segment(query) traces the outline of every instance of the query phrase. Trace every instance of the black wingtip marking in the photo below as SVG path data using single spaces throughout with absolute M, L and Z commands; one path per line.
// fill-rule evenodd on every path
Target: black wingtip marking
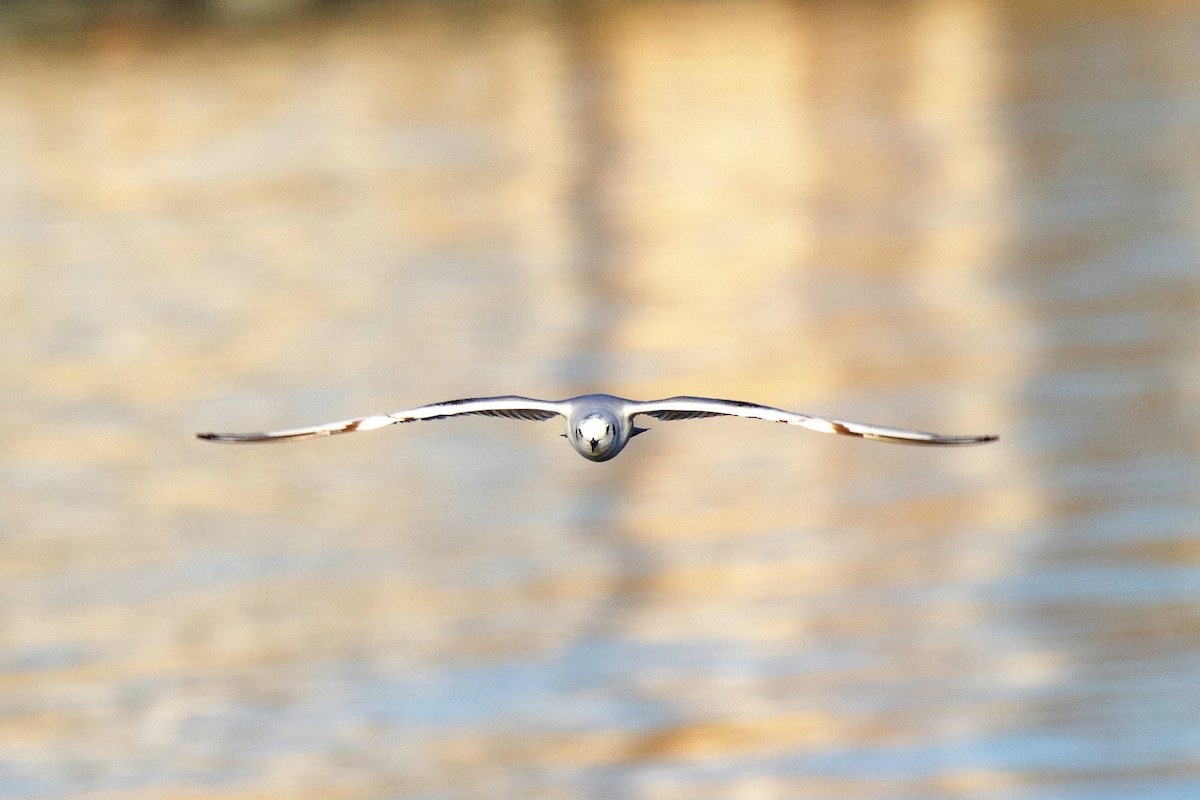
M 251 434 L 233 434 L 211 433 L 197 433 L 196 437 L 202 440 L 226 443 L 240 443 L 258 441 Z
M 983 444 L 998 441 L 1000 436 L 989 434 L 987 435 L 946 437 L 940 441 L 929 442 L 932 444 L 974 445 Z
M 920 438 L 890 435 L 868 431 L 861 432 L 852 430 L 847 425 L 830 419 L 829 423 L 832 430 L 838 434 L 879 441 L 910 445 L 971 445 L 988 443 L 999 440 L 998 435 L 960 436 L 939 436 L 935 434 L 928 434 L 929 438 Z
M 225 443 L 249 443 L 265 441 L 261 436 L 254 434 L 232 434 L 210 433 L 197 433 L 196 437 L 203 440 Z
M 245 434 L 235 433 L 224 434 L 220 433 L 197 433 L 196 437 L 203 440 L 225 443 L 233 443 L 237 444 L 287 441 L 314 438 L 340 432 L 341 431 L 324 431 L 316 433 L 308 433 L 270 436 L 266 434 L 249 433 Z

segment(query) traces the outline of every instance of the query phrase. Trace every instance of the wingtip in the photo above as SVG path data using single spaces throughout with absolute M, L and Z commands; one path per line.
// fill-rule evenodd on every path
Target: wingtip
M 975 435 L 954 437 L 947 443 L 965 445 L 979 445 L 994 442 L 999 440 L 999 436 L 992 434 L 986 434 L 982 435 Z
M 261 439 L 257 434 L 240 434 L 214 433 L 206 432 L 195 434 L 197 438 L 202 440 L 226 443 L 238 443 L 260 441 Z

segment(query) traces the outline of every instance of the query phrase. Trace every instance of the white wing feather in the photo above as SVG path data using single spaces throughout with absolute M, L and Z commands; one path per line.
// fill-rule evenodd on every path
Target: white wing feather
M 305 439 L 357 431 L 371 430 L 399 423 L 434 420 L 463 415 L 484 415 L 541 421 L 565 414 L 566 410 L 562 403 L 515 396 L 465 399 L 427 405 L 411 409 L 298 428 L 256 433 L 197 433 L 198 438 L 221 442 L 242 443 Z
M 995 441 L 999 437 L 992 435 L 947 435 L 824 418 L 746 402 L 697 397 L 675 397 L 665 399 L 632 404 L 631 414 L 644 414 L 662 420 L 675 420 L 717 416 L 733 416 L 772 421 L 801 426 L 815 431 L 853 436 L 887 442 L 924 445 L 970 445 Z

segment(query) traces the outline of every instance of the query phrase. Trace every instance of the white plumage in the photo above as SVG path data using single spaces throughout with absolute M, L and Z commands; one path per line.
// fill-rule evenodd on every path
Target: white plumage
M 560 416 L 566 420 L 566 437 L 580 454 L 593 461 L 605 461 L 617 455 L 632 437 L 647 430 L 635 426 L 635 417 L 642 415 L 665 421 L 722 416 L 733 416 L 772 421 L 805 427 L 811 430 L 895 443 L 943 446 L 980 444 L 997 440 L 995 435 L 944 435 L 820 417 L 747 402 L 684 396 L 641 402 L 604 394 L 589 394 L 558 401 L 551 401 L 515 396 L 463 399 L 421 406 L 411 409 L 298 428 L 258 433 L 198 433 L 199 438 L 213 441 L 241 443 L 303 439 L 384 427 L 392 424 L 442 419 L 454 416 L 481 415 L 540 421 Z

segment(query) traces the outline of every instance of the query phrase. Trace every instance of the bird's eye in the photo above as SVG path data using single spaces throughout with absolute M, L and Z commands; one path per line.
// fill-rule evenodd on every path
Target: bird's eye
M 605 435 L 609 435 L 611 430 L 610 426 L 606 424 L 606 426 Z

